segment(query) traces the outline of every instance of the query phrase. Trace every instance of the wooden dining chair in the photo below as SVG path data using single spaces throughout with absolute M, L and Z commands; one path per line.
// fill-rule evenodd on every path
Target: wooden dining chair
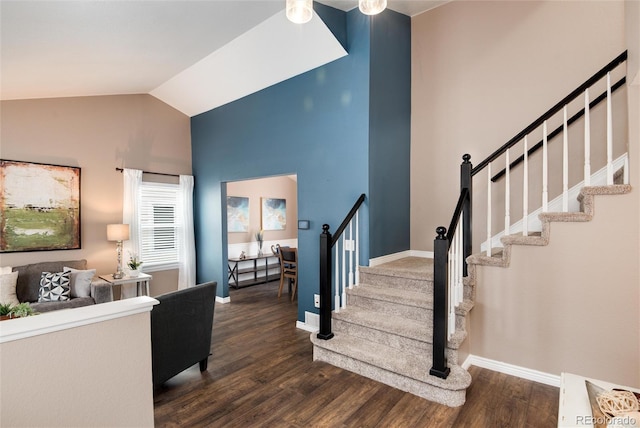
M 298 260 L 297 248 L 280 247 L 279 251 L 280 267 L 281 276 L 280 277 L 280 284 L 278 294 L 279 299 L 281 296 L 285 279 L 289 279 L 292 283 L 291 294 L 291 301 L 293 301 L 296 292 L 298 272 L 297 268 Z

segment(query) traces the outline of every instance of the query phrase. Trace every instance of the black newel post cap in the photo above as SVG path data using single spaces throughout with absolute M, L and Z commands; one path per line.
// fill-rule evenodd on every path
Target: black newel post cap
M 446 233 L 446 228 L 442 226 L 436 228 L 436 233 L 439 235 L 435 238 L 441 240 L 447 239 L 445 235 Z
M 464 162 L 465 163 L 469 163 L 469 162 L 471 158 L 470 154 L 464 154 L 462 158 Z
M 323 233 L 328 233 L 330 226 L 327 224 L 323 224 L 322 229 L 323 229 Z

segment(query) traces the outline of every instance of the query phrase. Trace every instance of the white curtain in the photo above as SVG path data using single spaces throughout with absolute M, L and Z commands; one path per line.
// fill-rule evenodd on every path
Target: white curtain
M 180 189 L 178 199 L 178 211 L 182 217 L 183 227 L 179 230 L 183 238 L 178 240 L 178 254 L 179 266 L 178 289 L 182 289 L 192 287 L 196 284 L 196 262 L 194 229 L 193 218 L 193 194 L 194 180 L 192 176 L 180 175 L 180 179 L 179 183 Z
M 123 224 L 129 224 L 130 232 L 130 239 L 123 243 L 124 249 L 123 260 L 128 261 L 130 254 L 140 256 L 141 240 L 138 218 L 139 218 L 139 188 L 142 182 L 142 170 L 126 169 L 123 170 L 124 179 L 123 204 Z

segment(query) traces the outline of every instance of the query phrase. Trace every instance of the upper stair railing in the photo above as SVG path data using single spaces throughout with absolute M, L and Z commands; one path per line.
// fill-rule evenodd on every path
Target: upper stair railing
M 446 379 L 449 373 L 445 353 L 448 341 L 455 330 L 456 308 L 464 297 L 463 277 L 467 276 L 467 259 L 472 253 L 472 178 L 485 169 L 487 170 L 486 193 L 487 215 L 485 252 L 489 258 L 492 254 L 493 206 L 496 201 L 492 199 L 492 183 L 504 177 L 504 199 L 499 202 L 504 204 L 504 236 L 513 232 L 511 217 L 511 170 L 522 163 L 522 190 L 521 195 L 522 235 L 528 237 L 531 163 L 531 156 L 535 154 L 535 171 L 541 171 L 536 185 L 540 185 L 542 213 L 549 210 L 549 143 L 554 137 L 562 135 L 562 146 L 557 163 L 562 167 L 562 183 L 558 186 L 562 200 L 562 212 L 569 212 L 569 151 L 576 146 L 569 146 L 569 127 L 583 117 L 583 141 L 584 161 L 581 167 L 584 186 L 590 186 L 592 174 L 592 110 L 602 102 L 606 100 L 605 127 L 606 149 L 602 150 L 606 172 L 606 184 L 614 184 L 613 154 L 614 150 L 613 131 L 614 127 L 612 93 L 624 86 L 626 80 L 624 76 L 612 85 L 611 76 L 627 58 L 626 50 L 476 166 L 472 167 L 469 154 L 464 155 L 461 167 L 461 184 L 460 195 L 448 230 L 441 226 L 436 229 L 437 236 L 434 241 L 434 261 L 433 364 L 429 374 Z M 530 148 L 528 138 L 536 133 L 542 133 L 541 141 Z M 503 161 L 504 169 L 493 177 L 492 165 L 498 161 Z M 594 99 L 590 100 L 590 90 L 595 91 L 603 84 L 606 88 L 603 93 Z M 561 123 L 552 132 L 548 133 L 548 126 L 555 122 Z M 624 181 L 628 181 L 628 163 L 624 162 Z M 513 152 L 521 153 L 512 163 Z M 495 189 L 498 194 L 503 189 Z M 542 156 L 538 156 L 541 148 Z
M 317 337 L 324 340 L 329 340 L 334 336 L 331 325 L 332 297 L 332 276 L 335 276 L 335 311 L 339 312 L 341 308 L 346 308 L 347 301 L 346 296 L 346 288 L 352 288 L 360 282 L 358 277 L 359 255 L 359 209 L 365 199 L 365 193 L 361 195 L 336 231 L 334 235 L 330 233 L 328 224 L 323 225 L 323 231 L 320 236 L 320 312 L 319 317 L 320 328 Z M 335 265 L 332 270 L 332 248 L 335 248 Z

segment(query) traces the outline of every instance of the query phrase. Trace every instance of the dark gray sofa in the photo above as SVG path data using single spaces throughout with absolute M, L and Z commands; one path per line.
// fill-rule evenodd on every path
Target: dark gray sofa
M 38 302 L 38 297 L 42 272 L 62 272 L 64 267 L 82 270 L 87 270 L 87 261 L 83 259 L 81 260 L 45 262 L 29 264 L 21 266 L 13 267 L 12 271 L 18 271 L 18 276 L 16 286 L 16 292 L 19 303 L 28 302 L 33 309 L 37 312 L 47 312 L 55 310 L 79 307 L 108 302 L 112 301 L 113 297 L 111 285 L 105 281 L 95 277 L 91 283 L 91 291 L 89 297 L 76 297 L 66 301 L 44 302 Z
M 195 364 L 199 363 L 201 371 L 205 371 L 210 353 L 215 299 L 217 282 L 209 282 L 155 297 L 160 303 L 153 308 L 151 315 L 152 362 L 153 382 L 154 387 L 161 385 L 172 377 Z

